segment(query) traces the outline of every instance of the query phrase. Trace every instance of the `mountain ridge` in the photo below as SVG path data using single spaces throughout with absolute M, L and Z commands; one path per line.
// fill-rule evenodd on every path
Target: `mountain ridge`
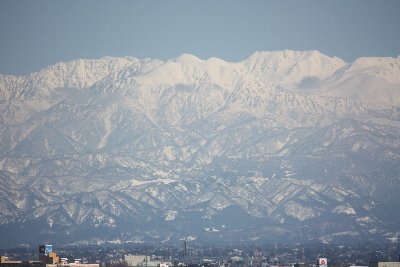
M 213 58 L 203 60 L 189 54 L 183 54 L 179 57 L 166 61 L 147 59 L 140 60 L 133 57 L 104 57 L 100 59 L 80 59 L 65 63 L 59 62 L 40 71 L 26 76 L 0 75 L 0 81 L 2 90 L 0 97 L 4 99 L 10 99 L 12 90 L 15 97 L 20 97 L 14 88 L 25 88 L 24 92 L 30 98 L 35 86 L 55 88 L 60 87 L 87 88 L 109 76 L 108 80 L 123 80 L 121 74 L 126 81 L 134 80 L 136 72 L 143 68 L 147 72 L 161 68 L 172 68 L 169 73 L 180 73 L 172 65 L 187 62 L 181 66 L 189 66 L 193 69 L 194 65 L 208 65 L 206 73 L 223 81 L 231 80 L 233 75 L 244 71 L 253 73 L 265 82 L 291 89 L 302 88 L 310 93 L 325 96 L 344 96 L 369 102 L 387 105 L 398 105 L 400 98 L 400 94 L 397 89 L 400 82 L 398 78 L 399 58 L 389 58 L 367 57 L 356 59 L 350 64 L 337 57 L 328 57 L 315 50 L 301 51 L 284 50 L 272 52 L 255 52 L 246 59 L 238 62 L 228 62 L 221 59 Z M 380 84 L 384 84 L 383 91 L 385 95 L 377 95 L 374 90 L 380 81 L 371 80 L 363 85 L 345 86 L 339 85 L 341 79 L 338 75 L 343 68 L 345 74 L 351 69 L 355 76 L 363 76 L 359 79 L 383 79 Z M 168 74 L 168 69 L 163 80 L 173 79 L 169 85 L 177 81 L 187 82 L 183 76 L 178 77 Z M 365 76 L 365 67 L 360 68 L 359 66 L 369 66 L 370 70 L 377 69 L 378 75 Z M 222 77 L 220 72 L 228 68 L 234 71 L 230 76 Z M 79 73 L 79 68 L 83 68 L 86 63 L 88 73 Z M 93 70 L 90 66 L 96 63 L 101 67 Z M 155 78 L 150 76 L 144 80 L 141 78 L 142 83 L 150 79 L 147 83 Z M 201 79 L 205 73 L 198 73 L 196 80 Z M 192 73 L 187 73 L 189 79 L 197 76 Z M 368 92 L 363 93 L 359 88 L 366 87 Z M 33 84 L 27 84 L 26 80 L 34 80 Z M 119 73 L 120 77 L 112 77 Z M 61 80 L 66 80 L 65 85 Z M 332 85 L 332 81 L 337 83 Z M 231 84 L 221 86 L 231 86 Z
M 400 157 L 400 110 L 395 98 L 389 107 L 387 99 L 371 102 L 369 98 L 324 95 L 318 92 L 321 81 L 329 81 L 352 67 L 339 59 L 329 58 L 315 51 L 285 51 L 255 54 L 260 61 L 247 65 L 246 60 L 234 63 L 215 58 L 204 60 L 187 54 L 168 61 L 130 58 L 104 58 L 99 61 L 79 61 L 51 66 L 41 72 L 23 77 L 0 76 L 0 184 L 0 233 L 12 239 L 12 233 L 19 233 L 13 243 L 24 242 L 100 242 L 117 239 L 123 242 L 175 242 L 182 239 L 195 239 L 199 242 L 245 242 L 277 240 L 334 242 L 340 240 L 372 240 L 399 236 L 400 216 L 388 213 L 400 200 L 397 193 L 400 188 L 398 161 Z M 270 75 L 265 72 L 265 58 L 272 56 L 278 63 L 286 59 L 283 72 Z M 397 59 L 368 60 L 375 68 L 390 66 Z M 292 87 L 311 75 L 316 78 L 309 81 L 310 88 Z M 296 68 L 301 62 L 317 62 L 312 69 Z M 322 62 L 327 62 L 326 68 L 315 74 Z M 355 77 L 363 72 L 363 66 L 356 67 Z M 290 77 L 280 83 L 278 76 Z M 400 87 L 396 85 L 393 90 L 398 92 Z M 365 59 L 356 62 L 361 66 Z

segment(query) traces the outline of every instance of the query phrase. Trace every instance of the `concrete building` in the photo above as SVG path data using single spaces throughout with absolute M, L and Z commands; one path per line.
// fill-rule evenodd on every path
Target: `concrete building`
M 15 265 L 22 264 L 22 261 L 14 261 L 9 258 L 5 256 L 1 256 L 0 259 L 0 264 Z
M 51 251 L 46 251 L 49 253 L 44 253 L 45 249 L 44 245 L 39 246 L 39 247 L 39 260 L 25 262 L 21 261 L 14 261 L 5 256 L 1 256 L 0 261 L 0 267 L 57 267 L 99 267 L 99 264 L 84 264 L 80 263 L 80 259 L 75 259 L 74 263 L 69 263 L 65 257 L 62 262 L 60 258 L 55 252 Z
M 46 267 L 59 267 L 63 266 L 78 267 L 99 267 L 99 264 L 80 264 L 80 263 L 78 264 L 72 263 L 67 265 L 53 264 L 46 264 Z
M 400 267 L 400 262 L 370 262 L 369 265 L 369 267 Z
M 39 258 L 40 261 L 45 264 L 59 264 L 60 262 L 60 258 L 55 252 L 51 252 L 47 255 L 40 255 Z
M 146 260 L 146 255 L 126 255 L 125 254 L 124 259 L 128 266 L 135 267 L 146 267 L 144 266 L 151 267 L 155 267 L 160 266 L 160 265 L 162 262 L 158 260 L 153 261 L 152 259 L 147 256 L 147 263 Z
M 144 266 L 145 261 L 146 257 L 145 255 L 126 255 L 125 254 L 124 259 L 128 266 Z

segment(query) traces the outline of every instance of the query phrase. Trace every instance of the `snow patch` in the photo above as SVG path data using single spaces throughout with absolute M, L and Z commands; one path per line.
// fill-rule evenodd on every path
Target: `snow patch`
M 176 216 L 177 216 L 178 212 L 173 210 L 169 210 L 167 211 L 166 211 L 164 215 L 165 215 L 165 216 L 164 220 L 167 221 L 171 221 L 175 220 Z
M 311 208 L 310 207 L 306 207 L 298 203 L 293 201 L 290 201 L 284 205 L 284 209 L 286 214 L 300 221 L 304 221 L 315 217 L 319 214 Z
M 172 146 L 165 146 L 164 148 L 164 152 L 168 159 L 172 161 L 176 160 L 176 156 L 174 155 L 173 148 Z
M 356 212 L 350 204 L 346 204 L 348 205 L 342 205 L 335 207 L 332 211 L 332 212 L 341 214 L 354 215 L 356 214 Z

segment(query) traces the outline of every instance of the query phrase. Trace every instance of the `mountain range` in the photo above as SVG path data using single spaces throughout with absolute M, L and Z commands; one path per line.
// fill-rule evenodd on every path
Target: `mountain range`
M 362 57 L 351 63 L 313 51 L 285 51 L 257 52 L 240 62 L 229 62 L 216 58 L 203 60 L 188 54 L 169 60 L 106 57 L 92 60 L 84 59 L 58 63 L 26 76 L 0 75 L 0 219 L 1 247 L 15 246 L 22 243 L 85 244 L 141 242 L 167 243 L 188 240 L 201 243 L 276 242 L 331 242 L 377 240 L 400 237 L 400 58 Z

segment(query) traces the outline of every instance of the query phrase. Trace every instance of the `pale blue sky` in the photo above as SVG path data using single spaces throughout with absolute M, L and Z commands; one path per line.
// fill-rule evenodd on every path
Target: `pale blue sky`
M 287 49 L 300 50 L 318 50 L 330 56 L 338 56 L 349 62 L 360 56 L 392 56 L 397 57 L 400 53 L 400 0 L 372 1 L 367 0 L 303 1 L 238 1 L 234 0 L 170 1 L 94 1 L 90 0 L 80 1 L 36 1 L 2 0 L 0 6 L 0 73 L 13 74 L 24 74 L 38 70 L 47 65 L 78 58 L 99 58 L 105 56 L 134 56 L 140 58 L 157 58 L 165 60 L 176 57 L 183 53 L 190 53 L 204 59 L 214 56 L 230 61 L 240 61 L 256 51 L 270 51 Z

